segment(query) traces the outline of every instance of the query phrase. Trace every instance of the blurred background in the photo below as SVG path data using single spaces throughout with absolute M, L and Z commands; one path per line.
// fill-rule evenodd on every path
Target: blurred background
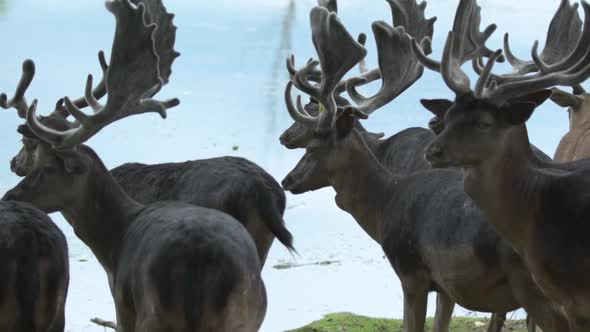
M 278 137 L 292 122 L 284 107 L 282 95 L 287 78 L 284 59 L 293 52 L 300 63 L 314 56 L 308 17 L 309 10 L 316 4 L 316 0 L 166 0 L 167 9 L 176 14 L 175 24 L 179 27 L 176 48 L 182 55 L 175 63 L 171 80 L 158 97 L 180 97 L 182 105 L 170 111 L 166 121 L 154 115 L 136 116 L 109 126 L 89 142 L 110 168 L 126 162 L 160 163 L 229 155 L 243 156 L 261 165 L 279 181 L 295 166 L 304 151 L 288 151 L 279 144 Z M 335 206 L 333 189 L 325 189 L 299 196 L 288 195 L 287 225 L 293 234 L 299 255 L 293 256 L 278 243 L 272 249 L 263 274 L 269 297 L 269 306 L 262 331 L 274 332 L 302 326 L 328 313 L 346 311 L 371 316 L 400 318 L 402 314 L 402 292 L 397 278 L 377 245 L 365 234 L 351 217 Z M 87 73 L 101 74 L 96 52 L 103 49 L 109 54 L 114 30 L 114 18 L 104 7 L 104 1 L 34 0 L 0 0 L 0 33 L 3 44 L 0 66 L 0 91 L 12 94 L 20 76 L 21 62 L 28 57 L 36 61 L 37 75 L 26 97 L 39 99 L 39 113 L 48 114 L 58 98 L 82 96 Z M 67 331 L 105 331 L 89 322 L 93 316 L 114 321 L 114 310 L 105 274 L 88 248 L 79 241 L 59 214 L 52 216 L 70 239 L 71 279 L 67 308 Z M 543 43 L 547 26 L 560 1 L 514 0 L 484 0 L 482 4 L 482 24 L 497 23 L 499 28 L 488 44 L 492 50 L 501 47 L 502 33 L 510 31 L 513 51 L 522 58 L 530 58 L 530 48 L 536 38 Z M 410 126 L 425 126 L 431 116 L 419 104 L 418 99 L 452 97 L 439 76 L 427 70 L 422 79 L 395 101 L 377 112 L 364 125 L 371 130 L 385 132 L 388 136 Z M 392 21 L 390 10 L 385 0 L 339 0 L 339 16 L 354 37 L 361 32 L 369 34 L 367 46 L 369 68 L 376 67 L 376 51 L 369 24 L 377 20 Z M 548 102 L 536 111 L 528 126 L 532 142 L 551 156 L 567 128 L 567 112 Z M 0 110 L 0 176 L 0 191 L 4 192 L 20 180 L 9 171 L 9 160 L 22 146 L 16 128 L 22 122 L 13 111 Z M 426 17 L 436 16 L 433 57 L 440 57 L 445 37 L 452 24 L 458 0 L 436 0 L 429 3 Z M 457 307 L 454 315 L 476 315 Z M 431 296 L 428 314 L 433 315 L 434 302 Z

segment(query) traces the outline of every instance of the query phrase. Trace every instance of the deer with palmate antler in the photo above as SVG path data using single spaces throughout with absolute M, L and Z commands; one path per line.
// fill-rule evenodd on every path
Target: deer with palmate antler
M 107 9 L 116 16 L 116 28 L 110 62 L 105 77 L 105 86 L 108 97 L 104 107 L 92 95 L 92 77 L 88 78 L 85 99 L 95 112 L 92 116 L 84 113 L 68 98 L 64 99 L 66 109 L 77 121 L 65 132 L 49 128 L 37 119 L 35 100 L 26 112 L 27 125 L 35 135 L 50 144 L 36 146 L 33 170 L 19 184 L 5 195 L 4 199 L 26 201 L 47 212 L 61 212 L 79 238 L 88 245 L 106 271 L 115 304 L 118 331 L 256 331 L 261 324 L 266 310 L 265 288 L 260 275 L 260 263 L 254 243 L 243 226 L 231 216 L 219 211 L 173 201 L 144 205 L 132 200 L 115 181 L 94 151 L 83 143 L 109 124 L 132 115 L 155 112 L 165 116 L 166 110 L 179 104 L 178 100 L 157 101 L 152 98 L 165 83 L 161 76 L 160 62 L 175 57 L 172 41 L 160 55 L 155 52 L 155 36 L 158 32 L 158 24 L 149 25 L 144 4 L 133 5 L 129 0 L 106 1 Z M 34 66 L 30 59 L 25 66 Z
M 252 237 L 256 245 L 262 265 L 265 261 L 275 237 L 290 250 L 293 251 L 293 237 L 286 228 L 283 219 L 286 203 L 284 191 L 273 177 L 255 163 L 239 157 L 222 157 L 175 163 L 169 163 L 149 165 L 138 163 L 128 163 L 110 170 L 111 174 L 128 195 L 143 204 L 151 204 L 159 201 L 174 200 L 218 210 L 228 213 L 244 225 Z M 158 24 L 158 29 L 154 36 L 156 53 L 160 56 L 160 74 L 165 83 L 169 78 L 174 57 L 163 53 L 174 41 L 176 29 L 160 0 L 133 0 L 134 4 L 141 2 L 146 6 L 146 20 Z M 11 161 L 11 170 L 19 176 L 25 176 L 32 171 L 35 152 L 39 144 L 48 144 L 33 133 L 25 124 L 17 129 L 22 135 L 23 147 Z M 40 117 L 40 122 L 50 128 L 63 131 L 72 129 L 72 123 L 67 120 L 68 113 L 61 98 L 50 116 Z M 16 108 L 20 116 L 25 117 L 27 106 L 24 95 L 33 77 L 31 76 L 17 88 L 14 98 L 8 104 L 6 95 L 0 95 L 0 108 Z M 91 98 L 99 100 L 106 95 L 104 78 L 92 92 Z M 78 98 L 71 103 L 81 109 L 89 106 L 85 98 Z M 104 75 L 108 68 L 104 55 L 101 51 L 98 58 Z
M 351 214 L 368 235 L 380 244 L 401 281 L 404 294 L 404 326 L 406 332 L 424 331 L 427 295 L 431 290 L 439 293 L 434 331 L 447 331 L 454 303 L 473 310 L 489 312 L 507 312 L 523 306 L 545 331 L 564 331 L 561 317 L 553 311 L 535 285 L 520 258 L 486 221 L 481 213 L 463 191 L 461 172 L 448 170 L 434 170 L 405 175 L 393 174 L 380 164 L 360 133 L 354 129 L 354 122 L 387 102 L 361 104 L 357 107 L 337 107 L 335 101 L 335 88 L 344 75 L 365 56 L 366 50 L 352 38 L 335 15 L 318 6 L 310 12 L 313 40 L 319 59 L 322 75 L 321 83 L 315 86 L 307 76 L 315 71 L 316 62 L 310 62 L 292 76 L 285 92 L 287 109 L 294 120 L 314 130 L 314 135 L 308 145 L 304 156 L 283 182 L 284 188 L 296 194 L 331 186 L 336 190 L 336 205 Z M 395 75 L 384 74 L 382 79 L 388 90 L 379 99 L 387 95 L 391 102 L 421 76 L 420 66 L 411 54 L 411 43 L 403 27 L 393 28 L 383 22 L 376 22 L 372 26 L 380 46 L 386 39 L 389 50 L 388 65 L 398 69 Z M 320 102 L 326 109 L 316 118 L 305 112 L 301 104 L 294 105 L 291 99 L 292 85 Z M 479 9 L 471 2 L 462 2 L 466 22 L 479 19 Z M 463 28 L 465 23 L 459 20 L 456 28 Z
M 443 130 L 427 151 L 427 159 L 436 167 L 460 166 L 464 167 L 464 187 L 498 231 L 520 254 L 538 286 L 567 317 L 571 332 L 590 331 L 590 250 L 586 235 L 590 229 L 587 191 L 590 165 L 587 161 L 568 163 L 555 163 L 540 160 L 532 153 L 525 124 L 537 107 L 550 97 L 552 91 L 547 89 L 558 85 L 575 86 L 590 77 L 590 5 L 583 0 L 582 4 L 585 14 L 582 34 L 572 52 L 551 65 L 539 56 L 536 42 L 532 50 L 532 58 L 538 71 L 531 75 L 492 75 L 492 69 L 501 51 L 497 51 L 484 66 L 473 91 L 466 75 L 460 68 L 459 55 L 456 51 L 457 34 L 450 31 L 440 66 L 443 79 L 456 96 L 453 106 L 445 113 Z M 437 62 L 424 56 L 416 41 L 413 48 L 423 64 Z

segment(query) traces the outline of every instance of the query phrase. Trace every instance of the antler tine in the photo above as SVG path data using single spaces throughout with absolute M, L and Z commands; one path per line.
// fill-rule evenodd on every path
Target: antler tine
M 21 77 L 18 84 L 13 97 L 9 101 L 6 94 L 2 93 L 0 96 L 0 107 L 6 109 L 15 108 L 20 118 L 25 118 L 27 111 L 29 107 L 26 101 L 25 94 L 33 79 L 35 74 L 35 65 L 33 61 L 28 59 L 23 62 L 22 67 L 22 72 Z
M 91 89 L 90 93 L 86 90 L 85 96 L 77 99 L 72 102 L 75 106 L 79 108 L 84 108 L 90 106 L 96 110 L 88 100 L 88 96 L 92 96 L 91 99 L 94 100 L 99 100 L 106 95 L 107 91 L 105 82 L 108 70 L 108 65 L 103 51 L 99 51 L 98 57 L 102 72 L 102 79 L 93 91 L 91 85 Z M 58 111 L 57 107 L 55 111 Z
M 291 95 L 291 92 L 293 84 L 292 82 L 288 82 L 285 91 L 284 96 L 287 109 L 290 115 L 294 121 L 313 129 L 314 129 L 318 126 L 320 119 L 320 115 L 314 117 L 308 114 L 308 113 L 301 104 L 301 96 L 298 96 L 297 108 L 293 103 Z
M 494 65 L 498 59 L 502 54 L 502 50 L 498 50 L 490 57 L 488 62 L 481 73 L 476 85 L 474 92 L 475 96 L 481 97 L 484 93 L 485 89 L 488 85 L 491 76 L 491 72 Z
M 52 144 L 55 148 L 64 149 L 72 148 L 84 142 L 110 123 L 131 115 L 154 112 L 166 117 L 166 110 L 179 104 L 177 98 L 161 102 L 151 99 L 161 88 L 165 81 L 160 75 L 161 69 L 160 58 L 156 52 L 155 39 L 159 36 L 155 32 L 157 26 L 154 24 L 148 25 L 147 16 L 142 2 L 135 6 L 128 0 L 111 0 L 106 2 L 106 7 L 116 17 L 116 27 L 110 63 L 105 80 L 108 94 L 107 104 L 103 107 L 92 97 L 92 75 L 88 78 L 86 86 L 86 102 L 95 108 L 95 114 L 89 115 L 83 113 L 77 105 L 68 98 L 64 98 L 66 110 L 79 122 L 72 129 L 65 131 L 57 131 L 49 128 L 40 123 L 35 114 L 36 107 L 30 108 L 27 114 L 27 123 L 32 131 L 41 138 Z M 170 49 L 166 51 L 160 50 L 168 54 L 175 54 L 170 44 Z M 171 20 L 171 16 L 166 13 L 165 17 Z M 167 31 L 173 34 L 173 29 Z
M 312 34 L 312 40 L 318 56 L 321 69 L 321 80 L 319 85 L 311 84 L 309 77 L 316 72 L 318 61 L 310 61 L 301 70 L 295 70 L 293 56 L 288 60 L 287 65 L 291 78 L 292 83 L 299 89 L 317 100 L 322 104 L 326 111 L 322 116 L 321 127 L 331 126 L 337 108 L 334 96 L 335 90 L 344 75 L 360 62 L 366 55 L 366 49 L 354 39 L 334 13 L 330 13 L 325 7 L 315 7 L 311 10 L 310 19 Z
M 326 8 L 330 12 L 338 13 L 338 9 L 337 0 L 318 0 L 318 6 Z
M 367 67 L 365 58 L 363 58 L 359 63 L 358 65 L 360 74 L 363 74 L 369 71 Z M 357 38 L 357 42 L 364 47 L 366 44 L 367 38 L 366 34 L 362 33 L 361 32 Z

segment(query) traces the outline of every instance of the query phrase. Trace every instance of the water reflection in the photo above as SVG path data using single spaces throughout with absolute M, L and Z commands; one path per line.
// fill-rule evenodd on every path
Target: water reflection
M 284 84 L 288 76 L 285 70 L 285 59 L 292 51 L 292 32 L 294 23 L 296 16 L 296 7 L 295 0 L 289 0 L 284 16 L 280 25 L 281 26 L 279 40 L 279 44 L 274 53 L 271 68 L 270 76 L 267 85 L 267 100 L 265 109 L 266 111 L 266 126 L 265 131 L 270 141 L 275 140 L 278 132 L 285 129 L 277 126 L 277 113 L 283 108 L 281 94 L 279 92 Z
M 9 0 L 0 0 L 0 16 L 2 16 L 6 14 L 8 10 L 9 2 Z

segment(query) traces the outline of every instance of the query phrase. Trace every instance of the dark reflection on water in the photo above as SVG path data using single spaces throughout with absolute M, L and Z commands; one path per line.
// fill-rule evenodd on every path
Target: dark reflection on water
M 270 76 L 266 86 L 267 88 L 266 117 L 265 121 L 267 124 L 265 131 L 267 133 L 269 141 L 276 140 L 276 134 L 285 128 L 277 127 L 277 114 L 281 111 L 283 107 L 281 95 L 279 92 L 284 84 L 288 76 L 285 70 L 285 59 L 292 51 L 292 33 L 296 12 L 296 5 L 295 0 L 289 0 L 284 16 L 280 25 L 281 29 L 280 28 L 279 44 L 274 53 L 271 68 Z
M 0 0 L 0 16 L 2 16 L 6 14 L 8 10 L 10 0 Z

